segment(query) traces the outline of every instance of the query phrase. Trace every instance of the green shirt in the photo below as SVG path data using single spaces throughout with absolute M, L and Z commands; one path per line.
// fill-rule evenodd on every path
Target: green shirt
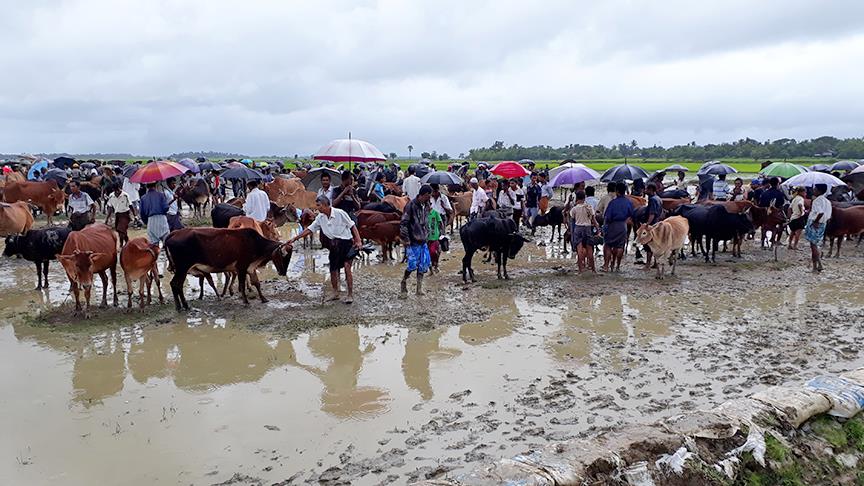
M 435 211 L 430 211 L 428 219 L 429 228 L 429 232 L 428 241 L 439 241 L 443 223 L 443 221 L 439 213 Z

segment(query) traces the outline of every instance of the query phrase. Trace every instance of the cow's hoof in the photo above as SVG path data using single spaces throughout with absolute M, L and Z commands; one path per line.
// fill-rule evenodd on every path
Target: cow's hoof
M 265 303 L 269 302 L 269 300 L 262 296 L 261 298 L 260 296 L 260 301 L 261 303 Z
M 509 275 L 505 274 L 504 277 L 505 280 L 510 280 L 510 279 Z

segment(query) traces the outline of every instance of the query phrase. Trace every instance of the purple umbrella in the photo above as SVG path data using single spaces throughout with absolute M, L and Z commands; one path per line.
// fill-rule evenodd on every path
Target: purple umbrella
M 184 158 L 177 162 L 179 164 L 183 166 L 188 168 L 191 173 L 199 173 L 200 169 L 198 163 L 190 158 Z
M 590 180 L 595 180 L 600 178 L 600 174 L 597 172 L 587 167 L 573 167 L 564 170 L 555 175 L 550 182 L 551 187 L 572 186 L 578 183 Z

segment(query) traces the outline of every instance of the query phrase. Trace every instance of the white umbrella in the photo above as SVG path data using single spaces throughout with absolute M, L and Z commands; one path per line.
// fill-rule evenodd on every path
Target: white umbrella
M 847 184 L 836 177 L 826 173 L 811 171 L 812 172 L 807 172 L 791 177 L 781 184 L 786 187 L 811 187 L 817 184 L 825 184 L 828 186 L 829 190 L 836 186 L 844 186 Z
M 365 162 L 383 160 L 387 160 L 382 152 L 373 145 L 368 142 L 356 139 L 349 138 L 334 140 L 323 146 L 313 155 L 313 159 L 320 160 L 326 160 L 336 162 Z

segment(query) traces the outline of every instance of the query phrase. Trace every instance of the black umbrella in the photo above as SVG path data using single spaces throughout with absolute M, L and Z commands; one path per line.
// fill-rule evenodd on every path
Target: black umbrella
M 834 163 L 829 167 L 830 171 L 848 171 L 852 170 L 856 168 L 860 165 L 858 162 L 851 160 L 843 160 Z
M 205 170 L 218 171 L 225 170 L 220 165 L 212 162 L 206 161 L 204 162 L 199 163 L 199 167 L 202 171 Z
M 134 173 L 141 167 L 136 164 L 129 164 L 123 168 L 122 173 L 123 177 L 127 178 L 131 178 Z
M 421 178 L 421 183 L 426 184 L 459 185 L 464 183 L 463 179 L 454 173 L 443 171 L 435 171 L 427 174 Z
M 236 167 L 227 170 L 223 173 L 221 177 L 228 180 L 232 179 L 251 180 L 263 180 L 263 175 L 259 171 L 251 169 L 247 167 Z
M 84 162 L 78 165 L 80 165 L 80 168 L 87 169 L 91 169 L 96 167 L 96 164 L 91 162 Z
M 54 165 L 58 168 L 65 169 L 70 167 L 76 162 L 74 158 L 63 156 L 54 159 Z
M 331 179 L 331 187 L 340 186 L 342 182 L 340 173 L 336 170 L 325 167 L 321 167 L 310 170 L 303 178 L 302 181 L 308 191 L 316 191 L 321 188 L 321 176 L 325 174 L 329 175 Z
M 717 175 L 724 174 L 737 173 L 738 171 L 730 166 L 718 162 L 704 167 L 698 171 L 697 175 Z
M 43 178 L 47 181 L 50 180 L 54 180 L 60 187 L 64 187 L 67 180 L 67 175 L 64 169 L 54 168 L 47 170 Z
M 417 177 L 422 178 L 426 175 L 432 172 L 432 169 L 425 165 L 419 164 L 414 164 L 409 167 L 414 167 L 414 173 Z
M 626 180 L 632 180 L 646 178 L 648 177 L 647 172 L 640 167 L 627 164 L 624 164 L 615 166 L 605 171 L 601 177 L 601 181 L 606 182 L 616 182 Z

